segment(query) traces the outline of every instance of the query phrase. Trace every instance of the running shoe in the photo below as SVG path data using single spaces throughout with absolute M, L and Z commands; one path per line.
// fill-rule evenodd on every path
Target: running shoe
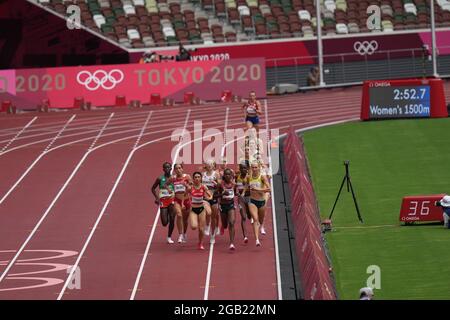
M 215 230 L 215 235 L 220 235 L 220 230 L 217 226 Z
M 230 244 L 229 249 L 229 250 L 234 251 L 235 249 L 235 248 L 234 244 Z
M 266 231 L 263 225 L 261 225 L 260 230 L 261 234 L 265 235 L 266 233 Z
M 244 240 L 243 240 L 246 245 L 248 242 L 248 237 L 244 237 Z
M 254 223 L 254 219 L 252 217 L 250 221 L 251 221 L 251 225 L 252 224 Z
M 208 225 L 205 227 L 204 234 L 207 236 L 211 235 L 210 234 L 210 225 Z
M 185 232 L 183 235 L 182 242 L 185 243 L 187 242 L 187 235 Z
M 199 243 L 198 245 L 198 249 L 200 250 L 204 250 L 205 248 L 204 249 L 203 243 Z
M 178 243 L 182 243 L 183 241 L 183 234 L 180 234 L 178 238 Z
M 213 236 L 215 235 L 211 236 L 210 240 L 210 244 L 214 244 L 215 242 L 215 236 Z
M 259 247 L 261 246 L 261 242 L 258 240 L 256 240 L 256 246 Z
M 172 244 L 175 242 L 170 238 L 172 237 L 167 237 L 167 242 L 168 244 Z

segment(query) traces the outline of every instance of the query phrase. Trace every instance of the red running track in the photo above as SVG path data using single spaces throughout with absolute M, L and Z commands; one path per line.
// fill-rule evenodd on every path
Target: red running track
M 115 109 L 91 112 L 65 112 L 50 114 L 0 115 L 0 237 L 0 299 L 267 299 L 279 299 L 279 284 L 277 276 L 277 256 L 270 202 L 265 222 L 267 233 L 262 239 L 263 247 L 255 247 L 250 223 L 246 226 L 251 240 L 243 245 L 239 214 L 236 220 L 236 252 L 228 252 L 228 235 L 218 236 L 214 247 L 207 244 L 205 252 L 196 249 L 196 233 L 189 230 L 187 244 L 166 244 L 166 228 L 161 227 L 158 210 L 149 191 L 154 180 L 160 174 L 163 161 L 171 161 L 171 153 L 178 142 L 170 140 L 173 129 L 184 128 L 192 132 L 196 120 L 203 120 L 203 132 L 210 128 L 242 128 L 242 112 L 238 104 L 215 104 L 198 107 L 177 107 L 168 112 L 162 108 L 133 110 Z M 360 87 L 298 94 L 267 99 L 268 113 L 262 117 L 262 127 L 277 128 L 283 134 L 290 125 L 298 129 L 338 121 L 347 121 L 359 117 Z M 187 165 L 185 170 L 191 174 L 199 165 Z M 67 270 L 73 270 L 78 277 L 72 282 Z M 175 241 L 178 233 L 175 227 L 173 237 Z

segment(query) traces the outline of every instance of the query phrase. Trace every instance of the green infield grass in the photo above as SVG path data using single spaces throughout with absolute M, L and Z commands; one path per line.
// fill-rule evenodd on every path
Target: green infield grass
M 369 266 L 379 266 L 381 289 L 374 289 L 376 299 L 450 299 L 450 230 L 438 224 L 403 226 L 398 219 L 403 196 L 450 193 L 450 118 L 433 119 L 356 122 L 321 128 L 304 133 L 305 146 L 315 190 L 322 218 L 329 215 L 345 171 L 344 160 L 350 160 L 350 174 L 364 223 L 358 221 L 351 194 L 344 188 L 333 216 L 333 231 L 326 233 L 326 239 L 332 261 L 339 299 L 358 299 L 359 289 L 364 286 L 372 273 L 367 272 Z

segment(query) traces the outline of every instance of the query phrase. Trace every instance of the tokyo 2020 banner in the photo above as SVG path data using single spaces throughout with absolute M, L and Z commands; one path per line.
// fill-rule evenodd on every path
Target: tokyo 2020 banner
M 124 95 L 127 101 L 134 100 L 139 100 L 143 103 L 148 103 L 151 95 L 157 93 L 163 98 L 171 98 L 177 101 L 182 101 L 186 92 L 193 92 L 195 96 L 203 100 L 219 100 L 224 90 L 230 90 L 234 95 L 247 96 L 250 91 L 254 90 L 259 97 L 264 97 L 266 87 L 265 62 L 263 58 L 252 58 L 223 61 L 185 62 L 170 62 L 143 64 L 132 64 L 36 69 L 0 70 L 0 100 L 10 100 L 19 108 L 34 108 L 44 99 L 49 99 L 51 107 L 60 108 L 68 108 L 73 107 L 75 97 L 83 97 L 85 101 L 89 101 L 95 106 L 113 106 L 117 95 Z

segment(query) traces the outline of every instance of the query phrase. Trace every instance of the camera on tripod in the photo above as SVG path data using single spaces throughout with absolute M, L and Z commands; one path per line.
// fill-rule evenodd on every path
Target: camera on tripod
M 358 219 L 361 223 L 363 223 L 363 219 L 360 212 L 356 197 L 351 180 L 350 174 L 349 171 L 349 165 L 350 161 L 345 159 L 344 163 L 345 169 L 345 174 L 341 184 L 335 201 L 330 214 L 327 220 L 326 220 L 322 223 L 324 226 L 323 230 L 324 232 L 332 230 L 331 229 L 331 220 L 339 198 L 341 194 L 343 188 L 345 183 L 347 186 L 347 192 L 351 192 L 356 211 Z

